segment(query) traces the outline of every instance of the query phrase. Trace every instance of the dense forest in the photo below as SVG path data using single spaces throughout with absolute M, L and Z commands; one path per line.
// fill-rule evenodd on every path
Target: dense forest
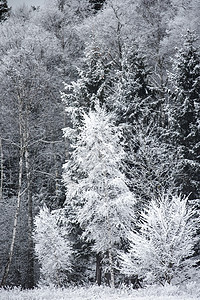
M 38 283 L 60 286 L 94 283 L 115 286 L 129 284 L 136 288 L 150 284 L 181 283 L 187 280 L 200 278 L 200 226 L 199 222 L 200 194 L 200 81 L 199 41 L 200 25 L 199 19 L 200 3 L 196 0 L 50 0 L 42 7 L 21 6 L 15 9 L 9 8 L 6 0 L 0 0 L 0 205 L 1 209 L 0 224 L 0 286 L 20 286 L 31 289 Z

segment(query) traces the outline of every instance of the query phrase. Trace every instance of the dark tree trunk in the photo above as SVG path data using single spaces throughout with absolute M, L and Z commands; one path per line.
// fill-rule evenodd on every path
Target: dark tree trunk
M 100 254 L 97 254 L 96 257 L 96 281 L 99 286 L 101 285 L 102 279 L 102 266 L 101 261 L 102 263 L 102 258 Z

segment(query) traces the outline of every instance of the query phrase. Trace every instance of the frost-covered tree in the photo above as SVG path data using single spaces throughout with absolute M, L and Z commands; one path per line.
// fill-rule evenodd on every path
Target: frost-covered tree
M 147 123 L 149 119 L 149 115 L 151 114 L 151 119 L 156 112 L 157 111 L 153 111 L 153 95 L 155 95 L 155 90 L 150 82 L 151 71 L 147 64 L 147 61 L 145 55 L 137 49 L 137 45 L 125 45 L 122 50 L 122 56 L 120 64 L 121 64 L 120 69 L 116 73 L 115 78 L 115 82 L 113 88 L 113 92 L 109 98 L 110 106 L 113 107 L 116 112 L 119 123 L 127 123 L 133 126 L 137 123 Z
M 81 115 L 83 111 L 89 111 L 89 109 L 94 107 L 95 101 L 98 100 L 101 104 L 105 104 L 107 94 L 108 96 L 109 85 L 111 85 L 110 80 L 110 72 L 111 64 L 107 58 L 106 53 L 102 52 L 100 47 L 94 40 L 85 50 L 85 56 L 83 60 L 83 64 L 82 68 L 78 68 L 78 74 L 79 78 L 75 81 L 73 81 L 69 84 L 65 84 L 65 88 L 66 92 L 63 95 L 63 99 L 66 105 L 66 110 L 70 112 L 73 124 L 79 127 Z M 73 113 L 71 113 L 73 109 Z
M 28 236 L 21 234 L 28 244 L 24 252 L 21 242 L 18 257 L 12 261 L 13 265 L 19 260 L 23 261 L 22 265 L 15 279 L 20 278 L 22 285 L 28 287 L 34 287 L 34 262 L 32 236 L 33 220 L 33 216 L 38 203 L 36 199 L 43 201 L 48 198 L 48 203 L 50 199 L 49 195 L 54 198 L 54 208 L 58 204 L 57 200 L 61 194 L 61 166 L 64 161 L 64 142 L 62 141 L 63 113 L 59 92 L 58 92 L 62 77 L 60 69 L 58 66 L 58 60 L 61 64 L 61 54 L 57 39 L 51 34 L 44 31 L 34 23 L 30 11 L 27 15 L 27 9 L 22 7 L 19 15 L 13 15 L 5 22 L 0 27 L 0 48 L 1 64 L 0 68 L 1 114 L 1 135 L 4 142 L 5 151 L 4 162 L 4 186 L 5 196 L 16 195 L 18 190 L 18 184 L 17 173 L 19 169 L 16 162 L 22 158 L 22 190 L 19 195 L 23 194 L 21 206 L 27 209 L 27 213 L 23 213 L 23 218 L 19 218 L 20 222 L 24 222 Z M 22 275 L 26 267 L 26 277 Z M 58 164 L 63 160 L 59 169 Z M 2 260 L 1 265 L 7 264 Z M 15 243 L 18 243 L 18 236 Z M 14 266 L 10 270 L 11 274 Z
M 137 205 L 138 211 L 142 210 L 144 205 L 157 198 L 159 194 L 168 190 L 173 191 L 177 189 L 174 178 L 175 174 L 178 173 L 177 159 L 177 154 L 174 152 L 172 147 L 162 140 L 162 136 L 159 138 L 156 131 L 158 126 L 152 123 L 148 127 L 140 126 L 134 126 L 134 133 L 131 137 L 129 152 L 126 159 L 128 166 L 127 171 L 127 175 L 130 179 L 130 185 L 131 189 L 138 198 Z
M 66 283 L 68 279 L 68 277 L 72 270 L 72 249 L 69 242 L 67 238 L 67 229 L 66 222 L 60 210 L 57 210 L 50 212 L 48 208 L 44 206 L 39 213 L 35 218 L 34 240 L 35 242 L 35 252 L 41 266 L 41 282 L 48 285 L 52 284 L 60 286 Z
M 97 103 L 94 111 L 90 110 L 88 114 L 83 114 L 83 125 L 78 136 L 70 159 L 64 166 L 64 181 L 67 189 L 66 198 L 66 206 L 71 206 L 71 209 L 74 213 L 76 219 L 83 231 L 82 238 L 93 244 L 92 248 L 95 253 L 108 258 L 108 264 L 110 276 L 110 284 L 114 286 L 114 272 L 117 262 L 117 249 L 122 248 L 123 243 L 127 242 L 127 233 L 134 221 L 133 207 L 135 203 L 134 196 L 130 191 L 126 183 L 126 179 L 122 171 L 123 168 L 122 163 L 125 153 L 123 149 L 123 142 L 120 128 L 116 127 L 112 120 L 113 116 L 100 107 Z M 71 129 L 65 129 L 65 136 L 68 137 L 71 133 Z
M 63 102 L 65 103 L 69 126 L 73 128 L 70 136 L 65 136 L 66 141 L 71 142 L 74 138 L 74 143 L 81 126 L 84 112 L 88 112 L 92 108 L 94 108 L 95 101 L 99 100 L 102 105 L 104 103 L 108 92 L 107 89 L 109 80 L 110 64 L 107 59 L 105 53 L 101 53 L 100 47 L 93 41 L 85 50 L 85 55 L 83 59 L 83 64 L 81 68 L 78 68 L 78 78 L 70 83 L 65 85 L 65 91 L 62 95 Z M 87 271 L 87 265 L 90 259 L 88 251 L 90 245 L 79 238 L 81 235 L 82 230 L 77 222 L 74 222 L 72 215 L 74 214 L 70 211 L 69 219 L 71 223 L 71 235 L 73 242 L 74 248 L 77 253 L 76 268 L 74 279 L 76 280 L 82 280 L 79 275 L 84 276 L 83 281 L 87 276 L 82 275 Z M 71 175 L 75 181 L 77 177 L 81 179 L 83 175 L 81 170 L 71 168 Z M 70 145 L 68 149 L 70 153 Z
M 199 154 L 200 150 L 199 140 L 200 140 L 199 120 L 200 114 L 199 115 L 200 105 L 200 68 L 199 51 L 196 45 L 197 38 L 193 32 L 188 31 L 184 38 L 185 40 L 183 47 L 178 52 L 174 60 L 173 71 L 170 77 L 173 90 L 171 111 L 171 118 L 170 122 L 171 128 L 171 132 L 170 139 L 176 148 L 179 155 L 179 173 L 176 177 L 177 182 L 177 186 L 179 186 L 182 193 L 187 194 L 191 193 L 190 198 L 193 199 L 199 199 L 200 195 L 199 194 L 200 184 L 199 180 L 200 162 Z
M 146 57 L 140 51 L 136 50 L 136 46 L 130 47 L 126 46 L 122 53 L 121 69 L 117 73 L 112 95 L 109 98 L 110 106 L 112 105 L 116 113 L 117 122 L 123 125 L 123 132 L 126 142 L 126 174 L 129 179 L 129 183 L 131 188 L 141 201 L 148 201 L 158 195 L 161 190 L 166 190 L 167 186 L 172 185 L 173 178 L 171 173 L 174 169 L 173 156 L 169 151 L 169 147 L 163 143 L 161 135 L 166 118 L 162 108 L 162 101 L 157 90 L 153 85 L 151 81 L 151 71 L 148 66 Z
M 195 270 L 194 266 L 195 262 L 191 257 L 194 251 L 195 240 L 194 236 L 197 225 L 193 218 L 195 211 L 187 206 L 188 198 L 186 197 L 167 195 L 163 194 L 159 202 L 153 201 L 150 205 L 141 215 L 141 220 L 139 224 L 140 228 L 138 232 L 132 232 L 130 235 L 130 248 L 128 253 L 122 255 L 122 259 L 123 271 L 129 275 L 136 274 L 147 283 L 159 283 L 163 285 L 166 283 L 180 283 L 194 276 Z

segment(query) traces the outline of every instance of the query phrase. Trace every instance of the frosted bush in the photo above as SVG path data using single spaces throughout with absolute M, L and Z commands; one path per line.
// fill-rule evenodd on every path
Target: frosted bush
M 51 212 L 45 207 L 41 209 L 39 215 L 35 219 L 35 229 L 34 233 L 35 247 L 35 251 L 41 266 L 41 279 L 46 285 L 53 284 L 60 286 L 65 283 L 71 270 L 71 260 L 72 252 L 71 247 L 67 238 L 67 229 L 65 225 L 65 220 L 60 214 L 59 210 Z
M 165 285 L 165 283 L 180 283 L 186 280 L 197 276 L 197 271 L 194 267 L 195 263 L 194 259 L 191 259 L 196 241 L 194 236 L 197 225 L 194 218 L 194 212 L 187 204 L 188 199 L 177 196 L 163 195 L 161 198 L 160 202 L 152 201 L 149 208 L 141 215 L 141 220 L 140 224 L 141 228 L 139 232 L 130 233 L 130 240 L 131 244 L 129 253 L 122 255 L 123 272 L 129 275 L 134 274 L 138 274 L 146 283 L 151 284 L 153 283 Z

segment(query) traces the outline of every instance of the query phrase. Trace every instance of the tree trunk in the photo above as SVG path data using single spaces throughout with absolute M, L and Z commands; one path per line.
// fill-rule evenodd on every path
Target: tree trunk
M 101 263 L 102 259 L 100 254 L 97 254 L 96 257 L 96 281 L 99 287 L 101 285 L 102 277 L 102 267 Z
M 22 121 L 21 114 L 20 112 L 19 121 L 20 141 L 20 147 L 19 166 L 18 185 L 18 189 L 17 204 L 15 213 L 13 230 L 11 243 L 10 247 L 9 254 L 5 268 L 3 276 L 1 282 L 1 286 L 5 286 L 6 285 L 6 281 L 8 276 L 13 256 L 15 242 L 17 229 L 19 213 L 20 211 L 21 198 L 22 194 L 22 182 L 23 162 L 23 158 L 24 150 L 23 145 L 22 126 Z
M 25 166 L 26 170 L 27 188 L 27 193 L 28 213 L 28 266 L 27 275 L 28 281 L 27 279 L 27 284 L 30 289 L 34 287 L 34 247 L 32 234 L 33 228 L 33 203 L 32 199 L 31 178 L 30 159 L 29 148 L 28 150 L 29 136 L 29 129 L 28 114 L 28 110 L 26 110 L 26 120 L 24 136 L 25 144 Z
M 112 249 L 113 245 L 112 238 L 112 232 L 110 219 L 109 212 L 107 212 L 106 221 L 107 225 L 108 239 L 108 254 L 109 264 L 110 274 L 110 278 L 109 283 L 110 287 L 114 288 L 114 269 L 113 264 Z M 109 206 L 108 196 L 107 193 L 107 189 L 106 192 L 105 198 L 108 205 Z

